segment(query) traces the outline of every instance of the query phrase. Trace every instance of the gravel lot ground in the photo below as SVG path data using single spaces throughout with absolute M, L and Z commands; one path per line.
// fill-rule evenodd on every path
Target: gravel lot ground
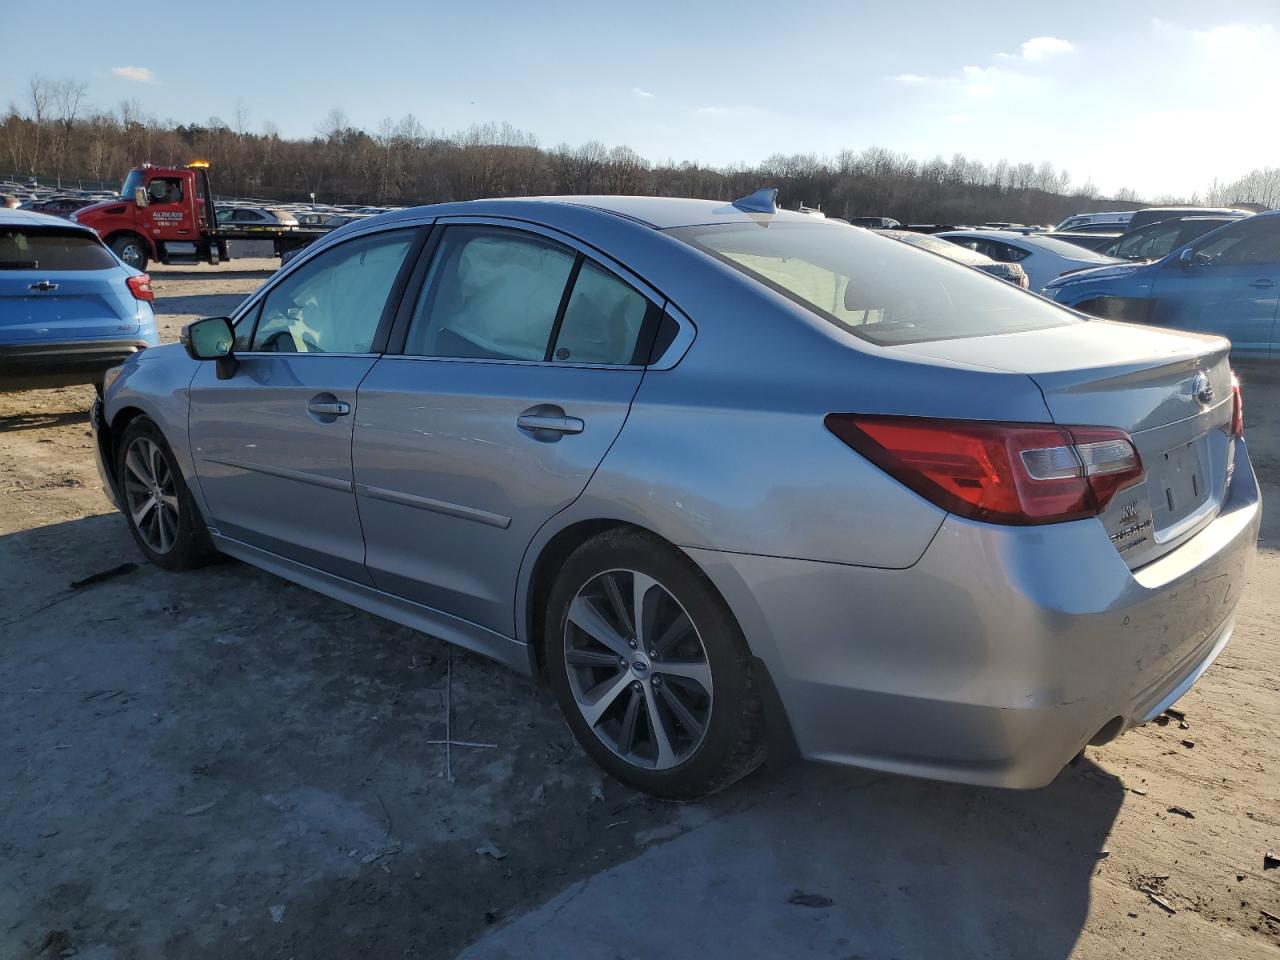
M 679 957 L 1278 957 L 1280 949 L 1280 869 L 1265 869 L 1264 853 L 1280 853 L 1280 526 L 1267 520 L 1233 643 L 1181 704 L 1188 726 L 1151 724 L 1089 754 L 1045 790 L 1015 794 L 805 765 L 753 778 L 708 803 L 681 807 L 648 800 L 604 779 L 577 749 L 549 697 L 504 669 L 231 561 L 183 576 L 146 566 L 98 488 L 86 415 L 91 389 L 0 394 L 0 920 L 0 958 L 396 957 Z M 189 318 L 226 312 L 269 275 L 270 261 L 237 261 L 222 267 L 154 268 L 163 335 L 170 340 Z M 1280 371 L 1245 367 L 1247 432 L 1266 496 L 1280 497 Z M 127 562 L 137 569 L 75 590 L 71 583 Z M 493 745 L 444 748 L 446 728 L 454 739 Z

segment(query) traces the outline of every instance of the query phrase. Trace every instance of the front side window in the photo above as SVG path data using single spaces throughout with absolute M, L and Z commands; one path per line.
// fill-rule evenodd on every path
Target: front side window
M 1280 217 L 1267 217 L 1244 220 L 1214 235 L 1196 249 L 1196 261 L 1204 265 L 1219 266 L 1255 264 L 1272 264 L 1280 262 Z
M 870 342 L 885 345 L 1018 332 L 1086 322 L 1063 309 L 964 266 L 856 228 L 832 222 L 775 221 L 770 223 L 713 224 L 680 228 L 668 232 L 820 315 L 844 330 Z
M 408 332 L 405 354 L 428 357 L 543 361 L 566 288 L 577 258 L 576 252 L 548 240 L 509 229 L 474 226 L 449 226 L 436 253 Z
M 148 198 L 151 204 L 171 204 L 181 202 L 183 198 L 182 181 L 177 178 L 154 178 L 147 185 Z
M 286 276 L 265 296 L 252 345 L 253 351 L 312 353 L 370 353 L 392 288 L 414 238 L 412 230 L 400 230 L 347 241 L 317 256 Z

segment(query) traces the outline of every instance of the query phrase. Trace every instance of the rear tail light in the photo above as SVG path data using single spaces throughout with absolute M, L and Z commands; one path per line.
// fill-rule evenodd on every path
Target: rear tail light
M 1233 402 L 1233 408 L 1231 426 L 1231 435 L 1235 438 L 1243 438 L 1243 402 L 1240 381 L 1233 371 L 1231 379 Z
M 154 292 L 151 285 L 151 278 L 147 273 L 134 276 L 129 276 L 126 280 L 127 286 L 134 297 L 139 300 L 150 302 L 154 300 Z
M 1095 516 L 1102 512 L 1117 492 L 1143 478 L 1141 460 L 1127 432 L 1103 428 L 830 413 L 825 419 L 826 427 L 842 441 L 915 492 L 952 513 L 986 522 L 1020 525 L 1052 523 Z

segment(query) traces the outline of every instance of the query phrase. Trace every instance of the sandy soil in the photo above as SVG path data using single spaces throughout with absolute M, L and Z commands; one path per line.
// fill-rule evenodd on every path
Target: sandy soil
M 1234 641 L 1181 704 L 1188 726 L 1152 724 L 1098 750 L 1042 791 L 1013 794 L 803 765 L 753 778 L 706 804 L 679 808 L 645 799 L 605 780 L 577 749 L 548 696 L 502 668 L 233 562 L 178 576 L 146 566 L 99 490 L 86 415 L 89 388 L 0 395 L 0 871 L 0 957 L 450 957 L 470 943 L 476 956 L 511 956 L 511 937 L 529 943 L 558 916 L 574 924 L 581 907 L 647 916 L 674 957 L 727 955 L 717 931 L 662 927 L 662 898 L 679 895 L 679 877 L 713 862 L 727 883 L 751 881 L 753 918 L 779 930 L 803 922 L 792 956 L 913 956 L 935 941 L 953 956 L 1276 958 L 1280 949 L 1280 869 L 1265 869 L 1264 853 L 1280 853 L 1280 526 L 1267 521 Z M 236 261 L 224 267 L 154 268 L 164 338 L 195 316 L 225 313 L 269 275 L 270 261 Z M 1246 368 L 1250 446 L 1271 498 L 1280 494 L 1280 374 Z M 619 903 L 598 903 L 582 891 L 630 869 L 641 886 Z M 102 582 L 74 589 L 71 583 L 125 563 L 138 566 Z M 831 897 L 829 908 L 790 902 L 796 888 Z M 454 740 L 492 745 L 444 748 L 446 728 Z M 585 956 L 642 956 L 592 948 Z

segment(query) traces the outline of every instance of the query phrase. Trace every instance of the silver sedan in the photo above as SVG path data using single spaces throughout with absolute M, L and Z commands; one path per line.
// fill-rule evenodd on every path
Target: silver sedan
M 195 567 L 219 552 L 505 663 L 549 684 L 581 746 L 615 778 L 662 797 L 695 798 L 731 784 L 773 752 L 949 780 L 1014 787 L 1043 786 L 1075 755 L 1155 716 L 1185 692 L 1227 643 L 1261 512 L 1224 339 L 1087 319 L 976 271 L 848 225 L 777 210 L 768 190 L 735 203 L 630 197 L 474 201 L 403 210 L 347 225 L 304 251 L 229 317 L 194 322 L 179 343 L 149 349 L 114 370 L 93 419 L 104 482 L 149 561 L 173 571 Z

